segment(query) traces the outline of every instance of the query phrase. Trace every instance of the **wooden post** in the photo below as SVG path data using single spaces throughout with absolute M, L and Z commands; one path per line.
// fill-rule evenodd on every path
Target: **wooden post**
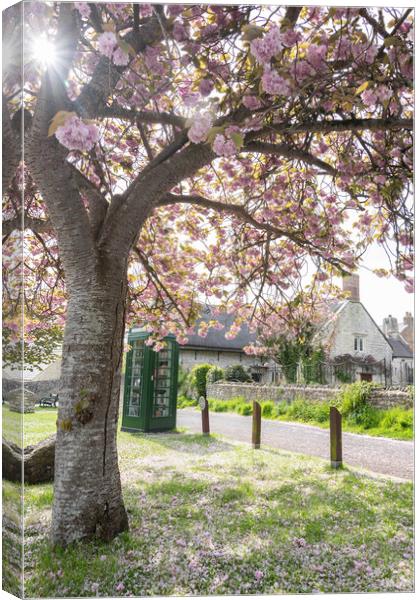
M 252 430 L 252 445 L 254 449 L 259 449 L 261 442 L 261 408 L 260 403 L 254 400 L 253 403 L 253 407 Z
M 330 449 L 331 467 L 336 469 L 342 467 L 342 421 L 341 414 L 336 407 L 330 407 Z
M 202 413 L 202 431 L 203 435 L 207 436 L 210 434 L 209 417 L 209 408 L 208 401 L 204 397 L 200 397 L 199 401 L 199 405 L 201 409 Z

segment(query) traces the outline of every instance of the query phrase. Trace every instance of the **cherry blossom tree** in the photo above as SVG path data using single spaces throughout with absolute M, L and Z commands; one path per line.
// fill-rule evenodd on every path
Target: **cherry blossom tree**
M 3 110 L 5 159 L 3 173 L 6 255 L 31 284 L 16 293 L 6 278 L 8 321 L 13 334 L 13 315 L 24 305 L 26 334 L 65 323 L 57 435 L 52 540 L 60 544 L 95 535 L 109 540 L 128 526 L 118 470 L 116 436 L 125 322 L 144 324 L 151 332 L 150 343 L 160 348 L 163 336 L 172 332 L 182 344 L 198 316 L 201 301 L 216 306 L 213 321 L 199 325 L 201 336 L 217 324 L 218 311 L 229 310 L 237 315 L 228 336 L 236 336 L 242 322 L 298 329 L 300 315 L 319 308 L 328 293 L 333 275 L 353 272 L 370 243 L 379 242 L 390 258 L 381 275 L 392 274 L 412 288 L 412 98 L 413 22 L 411 10 L 241 5 L 233 6 L 35 2 L 13 7 L 4 14 L 6 52 Z M 23 262 L 17 257 L 16 244 L 25 246 Z M 25 141 L 23 161 L 20 152 L 21 137 Z M 21 48 L 20 25 L 25 37 Z M 18 230 L 23 220 L 24 236 Z

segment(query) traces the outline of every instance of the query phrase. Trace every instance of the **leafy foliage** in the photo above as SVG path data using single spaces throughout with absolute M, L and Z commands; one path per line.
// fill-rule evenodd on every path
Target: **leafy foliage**
M 225 376 L 225 373 L 223 368 L 216 366 L 212 366 L 207 373 L 206 379 L 208 384 L 209 383 L 215 383 L 216 381 L 223 380 Z
M 242 365 L 238 364 L 239 365 L 233 365 L 226 368 L 225 371 L 224 377 L 226 381 L 237 382 L 251 382 L 252 378 Z
M 187 398 L 191 396 L 191 376 L 189 371 L 185 369 L 180 365 L 178 371 L 178 396 L 183 396 L 187 397 Z
M 207 374 L 212 367 L 212 365 L 208 364 L 201 364 L 193 367 L 191 371 L 190 381 L 195 392 L 198 397 L 202 396 L 206 397 L 206 390 Z
M 22 369 L 22 362 L 24 362 L 25 369 L 32 371 L 37 369 L 42 365 L 46 365 L 57 359 L 57 349 L 59 348 L 63 338 L 63 332 L 62 327 L 55 325 L 50 326 L 41 324 L 37 327 L 32 327 L 30 334 L 31 339 L 29 343 L 22 343 L 22 340 L 16 335 L 16 331 L 4 325 L 2 331 L 3 341 L 2 345 L 3 351 L 3 362 L 4 366 L 9 366 L 13 369 Z

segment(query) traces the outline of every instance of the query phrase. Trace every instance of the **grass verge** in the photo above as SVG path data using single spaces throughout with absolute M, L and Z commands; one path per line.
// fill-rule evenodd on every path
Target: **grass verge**
M 348 414 L 343 417 L 343 427 L 344 431 L 405 440 L 413 440 L 413 409 L 393 408 L 385 410 L 366 406 L 362 412 Z M 284 401 L 276 402 L 269 400 L 260 401 L 263 418 L 305 423 L 325 428 L 329 428 L 329 410 L 330 406 L 327 402 L 321 403 L 309 402 L 302 399 L 297 399 L 290 403 Z M 209 409 L 216 412 L 235 412 L 242 415 L 252 415 L 252 403 L 246 401 L 242 396 L 228 400 L 209 399 Z
M 264 594 L 331 592 L 382 592 L 409 591 L 413 590 L 412 553 L 412 484 L 369 478 L 349 470 L 331 471 L 324 461 L 272 449 L 253 451 L 247 446 L 210 436 L 179 434 L 139 434 L 119 433 L 120 464 L 125 501 L 130 521 L 130 530 L 109 544 L 93 542 L 75 544 L 65 550 L 52 550 L 46 537 L 51 516 L 52 485 L 27 486 L 25 492 L 26 541 L 25 545 L 26 595 L 39 597 Z

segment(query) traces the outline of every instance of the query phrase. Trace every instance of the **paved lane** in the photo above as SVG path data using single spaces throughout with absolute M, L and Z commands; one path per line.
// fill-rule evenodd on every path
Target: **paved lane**
M 346 464 L 363 468 L 376 473 L 412 480 L 414 475 L 414 441 L 402 441 L 348 433 L 343 433 L 343 460 Z M 290 451 L 329 459 L 329 431 L 312 426 L 301 424 L 267 420 L 262 419 L 261 444 Z M 210 429 L 212 433 L 220 434 L 238 441 L 251 443 L 251 417 L 228 413 L 218 413 L 210 412 Z M 177 426 L 184 427 L 193 432 L 201 432 L 201 413 L 193 409 L 182 409 L 177 411 Z

